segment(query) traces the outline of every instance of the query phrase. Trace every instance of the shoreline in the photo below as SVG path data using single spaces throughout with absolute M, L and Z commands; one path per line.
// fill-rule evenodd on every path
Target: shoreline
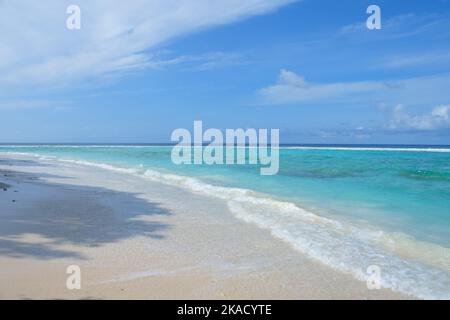
M 0 191 L 0 207 L 5 208 L 0 215 L 0 263 L 2 270 L 0 277 L 0 298 L 65 299 L 93 298 L 136 299 L 381 299 L 399 299 L 412 298 L 388 289 L 368 290 L 365 283 L 306 257 L 281 240 L 274 238 L 268 231 L 234 218 L 225 201 L 191 193 L 182 189 L 117 172 L 70 163 L 37 159 L 30 156 L 6 155 L 0 154 L 0 182 L 12 185 L 7 191 Z M 73 264 L 79 265 L 82 272 L 82 290 L 66 290 L 66 267 Z

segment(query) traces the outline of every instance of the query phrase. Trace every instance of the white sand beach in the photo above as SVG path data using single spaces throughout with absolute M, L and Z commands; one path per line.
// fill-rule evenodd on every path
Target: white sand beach
M 280 240 L 271 236 L 270 232 L 236 219 L 230 212 L 225 201 L 191 193 L 185 190 L 122 173 L 76 164 L 40 159 L 30 156 L 0 154 L 0 299 L 242 299 L 402 299 L 410 297 L 385 289 L 369 290 L 365 283 L 309 259 Z M 66 289 L 66 267 L 77 264 L 81 269 L 81 290 Z

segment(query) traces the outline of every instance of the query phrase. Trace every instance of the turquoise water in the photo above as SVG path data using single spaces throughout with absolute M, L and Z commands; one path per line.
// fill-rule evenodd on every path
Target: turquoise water
M 0 146 L 0 152 L 20 152 L 95 163 L 109 164 L 118 168 L 133 169 L 154 179 L 160 174 L 170 174 L 170 179 L 165 176 L 163 180 L 186 185 L 194 191 L 217 192 L 217 197 L 223 198 L 226 193 L 231 207 L 238 217 L 268 229 L 275 235 L 289 242 L 295 247 L 326 263 L 335 263 L 338 258 L 322 244 L 315 244 L 321 241 L 333 242 L 348 246 L 360 241 L 352 252 L 342 251 L 341 256 L 357 254 L 361 256 L 360 269 L 371 261 L 383 266 L 398 277 L 402 277 L 401 263 L 418 263 L 426 269 L 441 272 L 443 284 L 428 289 L 426 297 L 445 297 L 450 291 L 450 258 L 449 254 L 450 240 L 450 149 L 430 150 L 426 149 L 364 148 L 360 149 L 318 148 L 280 148 L 280 172 L 273 176 L 261 176 L 258 165 L 173 165 L 170 157 L 171 147 L 151 146 L 77 146 Z M 405 260 L 399 263 L 398 270 L 393 268 L 391 255 Z M 196 179 L 179 182 L 177 177 L 188 177 Z M 381 251 L 386 261 L 377 261 L 374 257 L 379 256 Z M 311 222 L 319 221 L 315 230 L 310 229 Z M 342 267 L 344 271 L 353 270 L 356 266 Z M 315 218 L 307 223 L 311 213 Z M 315 243 L 304 244 L 314 238 Z M 228 189 L 210 189 L 218 186 Z M 249 191 L 253 197 L 250 202 Z M 359 232 L 367 229 L 371 232 Z M 367 249 L 367 254 L 360 253 Z M 274 200 L 268 204 L 267 199 Z M 429 276 L 436 278 L 436 274 Z

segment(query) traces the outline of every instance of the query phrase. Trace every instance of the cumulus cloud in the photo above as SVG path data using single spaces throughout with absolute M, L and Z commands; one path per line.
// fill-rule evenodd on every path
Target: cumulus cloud
M 433 108 L 430 113 L 426 114 L 416 115 L 412 115 L 408 113 L 403 105 L 396 105 L 393 109 L 389 128 L 395 130 L 399 129 L 402 130 L 407 129 L 428 131 L 431 130 L 435 130 L 450 127 L 450 105 L 441 105 Z
M 420 77 L 388 81 L 369 81 L 347 82 L 316 83 L 307 81 L 304 77 L 292 71 L 282 69 L 279 74 L 276 84 L 261 89 L 257 92 L 260 104 L 265 105 L 283 105 L 287 104 L 310 105 L 321 103 L 337 106 L 340 105 L 353 105 L 366 106 L 375 105 L 383 102 L 389 105 L 396 105 L 400 103 L 411 104 L 435 105 L 450 100 L 450 92 L 448 88 L 450 85 L 450 74 L 446 74 L 424 77 Z
M 304 77 L 283 68 L 280 73 L 276 84 L 259 90 L 259 94 L 262 99 L 262 104 L 282 104 L 298 102 L 318 101 L 351 94 L 368 92 L 386 87 L 386 83 L 370 82 L 354 82 L 340 83 L 318 84 L 307 82 Z
M 254 15 L 263 14 L 295 0 L 200 0 L 135 0 L 131 1 L 81 0 L 75 2 L 81 9 L 81 30 L 67 30 L 66 25 L 66 7 L 73 2 L 55 0 L 46 1 L 0 1 L 0 71 L 2 75 L 0 83 L 14 85 L 28 83 L 58 83 L 116 72 L 121 72 L 157 66 L 160 62 L 152 60 L 152 56 L 149 52 L 157 46 L 178 37 L 206 28 L 228 23 Z

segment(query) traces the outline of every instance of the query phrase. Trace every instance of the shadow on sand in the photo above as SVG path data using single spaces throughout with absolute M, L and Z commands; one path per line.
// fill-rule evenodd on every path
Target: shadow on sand
M 156 216 L 173 214 L 158 203 L 153 203 L 140 198 L 140 194 L 114 191 L 109 189 L 66 184 L 50 183 L 42 180 L 46 175 L 0 170 L 0 181 L 12 185 L 7 191 L 1 191 L 0 198 L 0 255 L 14 257 L 34 257 L 40 259 L 63 258 L 71 258 L 84 259 L 82 255 L 74 251 L 62 250 L 57 246 L 67 244 L 76 246 L 95 247 L 138 236 L 150 237 L 156 239 L 164 239 L 163 231 L 169 228 L 167 224 L 157 221 Z M 26 196 L 21 200 L 19 187 L 14 195 L 18 201 L 8 200 L 19 181 L 33 182 L 29 187 L 35 189 L 39 196 L 31 202 Z M 26 235 L 44 237 L 45 241 L 28 241 Z M 22 163 L 26 165 L 36 165 L 29 163 Z

